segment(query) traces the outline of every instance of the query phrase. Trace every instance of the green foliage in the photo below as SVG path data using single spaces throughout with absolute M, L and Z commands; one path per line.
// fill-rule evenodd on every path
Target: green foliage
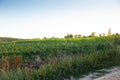
M 26 68 L 27 69 L 22 70 L 18 68 L 16 71 L 6 72 L 1 72 L 0 77 L 3 80 L 65 80 L 63 79 L 68 78 L 72 75 L 78 75 L 78 74 L 80 75 L 84 73 L 92 70 L 99 69 L 105 67 L 111 66 L 113 65 L 120 64 L 119 59 L 120 61 L 120 51 L 117 50 L 115 53 L 113 49 L 112 51 L 111 49 L 112 53 L 101 53 L 87 54 L 86 56 L 82 57 L 78 55 L 70 56 L 69 57 L 62 60 L 59 64 L 57 63 L 50 63 L 43 66 L 37 70 L 30 70 Z
M 66 54 L 64 55 L 75 54 L 82 53 L 84 54 L 88 54 L 96 52 L 104 52 L 111 49 L 115 46 L 119 45 L 120 43 L 120 36 L 118 35 L 113 35 L 115 36 L 99 37 L 78 38 L 58 39 L 45 39 L 39 40 L 41 39 L 27 40 L 22 40 L 11 42 L 4 43 L 0 43 L 0 56 L 5 55 L 11 55 L 11 56 L 16 54 L 20 54 L 24 57 L 28 59 L 32 59 L 37 55 L 38 55 L 42 58 L 46 58 L 52 56 L 61 55 Z
M 30 70 L 25 68 L 24 70 L 20 69 L 15 70 L 8 72 L 3 72 L 5 71 L 0 72 L 0 79 L 5 80 L 64 80 L 64 78 L 69 78 L 69 76 L 77 74 L 82 74 L 91 70 L 98 69 L 109 66 L 120 64 L 120 35 L 113 35 L 109 36 L 97 37 L 77 38 L 57 39 L 53 38 L 49 39 L 45 39 L 39 40 L 40 39 L 30 40 L 24 40 L 12 42 L 4 43 L 0 43 L 0 56 L 4 55 L 8 55 L 11 56 L 16 54 L 20 54 L 23 55 L 24 59 L 35 59 L 33 58 L 37 56 L 36 55 L 40 56 L 40 58 L 47 58 L 52 56 L 63 55 L 61 56 L 63 57 L 59 63 L 52 62 L 54 63 L 49 63 L 40 67 L 38 70 Z
M 72 34 L 68 34 L 63 38 L 73 38 L 73 35 Z

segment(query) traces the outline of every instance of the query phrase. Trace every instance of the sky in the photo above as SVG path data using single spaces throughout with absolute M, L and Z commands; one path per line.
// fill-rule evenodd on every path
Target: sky
M 114 33 L 120 33 L 120 29 L 119 31 L 120 25 L 120 0 L 0 0 L 0 37 L 6 37 L 25 38 L 34 38 L 53 37 L 63 37 L 67 34 L 75 34 L 88 35 L 92 33 L 90 32 L 94 32 L 97 34 L 103 33 L 107 33 L 108 29 L 111 28 L 113 34 Z

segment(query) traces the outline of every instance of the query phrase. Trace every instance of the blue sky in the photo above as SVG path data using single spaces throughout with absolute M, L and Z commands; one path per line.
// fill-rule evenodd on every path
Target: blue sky
M 92 32 L 100 33 L 107 32 L 107 30 L 111 27 L 113 33 L 119 32 L 120 22 L 120 0 L 0 0 L 0 36 L 10 37 L 27 38 L 40 38 L 45 36 L 48 37 L 53 37 L 51 36 L 60 37 L 64 37 L 67 33 L 78 34 L 87 35 L 91 33 Z

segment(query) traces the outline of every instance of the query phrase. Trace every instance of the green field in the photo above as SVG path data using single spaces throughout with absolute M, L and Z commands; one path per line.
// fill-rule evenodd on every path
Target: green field
M 0 57 L 4 56 L 2 55 L 13 57 L 11 56 L 18 55 L 22 55 L 24 61 L 29 60 L 27 61 L 32 61 L 34 62 L 37 56 L 38 57 L 39 55 L 39 58 L 45 61 L 46 60 L 53 59 L 53 62 L 51 63 L 48 62 L 48 63 L 39 67 L 39 69 L 37 69 L 29 71 L 18 68 L 17 71 L 4 72 L 4 75 L 1 71 L 1 76 L 0 76 L 2 80 L 11 80 L 64 80 L 64 78 L 68 77 L 73 74 L 81 74 L 87 72 L 91 70 L 98 69 L 105 67 L 114 65 L 118 65 L 120 64 L 119 59 L 120 61 L 120 35 L 113 35 L 109 36 L 94 37 L 78 38 L 64 38 L 58 39 L 60 38 L 39 39 L 29 39 L 25 40 L 19 39 L 8 41 L 1 41 L 0 44 Z M 12 75 L 16 75 L 16 77 L 14 76 Z M 24 77 L 23 75 L 24 73 Z
M 60 39 L 54 39 L 56 38 L 50 39 L 35 39 L 31 40 L 33 39 L 25 40 L 19 40 L 8 42 L 0 42 L 0 56 L 3 55 L 11 55 L 20 54 L 24 56 L 26 59 L 26 57 L 29 58 L 33 58 L 37 55 L 39 55 L 41 57 L 46 57 L 58 55 L 63 55 L 76 54 L 80 53 L 84 54 L 97 53 L 102 53 L 110 50 L 114 48 L 115 46 L 120 44 L 119 40 L 119 36 L 108 36 L 106 37 L 99 37 L 77 38 L 72 38 L 64 39 L 66 38 Z

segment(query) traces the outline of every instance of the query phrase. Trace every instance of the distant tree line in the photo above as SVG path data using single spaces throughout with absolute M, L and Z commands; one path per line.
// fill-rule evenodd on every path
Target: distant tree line
M 97 36 L 96 35 L 96 34 L 97 33 L 93 32 L 88 36 L 82 36 L 81 34 L 77 34 L 73 35 L 74 34 L 68 34 L 65 36 L 63 37 L 66 38 L 80 38 L 93 37 L 98 37 L 107 36 L 118 35 L 120 35 L 119 33 L 113 34 L 112 35 L 111 28 L 109 28 L 108 31 L 107 35 L 105 35 L 105 33 L 100 34 Z
M 79 34 L 73 34 L 75 35 L 71 34 L 68 34 L 63 37 L 66 38 L 81 38 L 94 37 L 98 37 L 109 36 L 116 35 L 120 35 L 119 33 L 112 34 L 111 27 L 110 29 L 109 27 L 108 32 L 107 34 L 103 33 L 102 33 L 97 36 L 95 32 L 91 32 L 91 34 L 87 36 Z M 56 37 L 50 37 L 53 39 L 54 38 L 58 38 Z M 44 39 L 47 39 L 47 37 L 44 37 Z

